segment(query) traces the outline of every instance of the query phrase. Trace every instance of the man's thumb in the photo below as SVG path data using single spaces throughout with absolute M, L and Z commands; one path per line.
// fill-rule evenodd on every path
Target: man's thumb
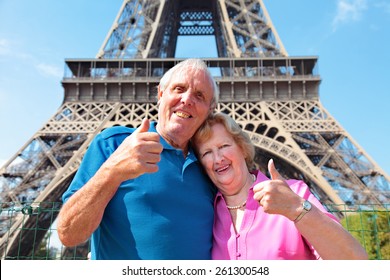
M 284 179 L 277 170 L 274 164 L 274 163 L 273 159 L 270 159 L 268 163 L 268 170 L 270 174 L 272 180 L 284 180 Z
M 146 132 L 148 132 L 150 125 L 150 121 L 146 118 L 144 118 L 141 123 L 141 124 L 137 129 L 136 131 L 139 133 Z

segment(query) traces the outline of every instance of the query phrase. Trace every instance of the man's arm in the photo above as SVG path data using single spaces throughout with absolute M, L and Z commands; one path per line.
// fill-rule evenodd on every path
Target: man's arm
M 102 165 L 91 179 L 80 189 L 70 197 L 68 201 L 64 204 L 59 214 L 57 229 L 60 240 L 66 246 L 70 247 L 75 246 L 87 240 L 96 229 L 100 223 L 107 205 L 116 192 L 121 183 L 126 180 L 133 179 L 145 173 L 157 172 L 158 168 L 157 164 L 160 160 L 160 154 L 162 150 L 162 146 L 159 141 L 159 134 L 152 132 L 147 132 L 149 128 L 149 120 L 144 120 L 141 125 L 136 131 L 126 138 L 123 142 L 106 161 Z
M 115 178 L 109 169 L 103 165 L 95 175 L 79 190 L 73 195 L 69 199 L 63 206 L 59 214 L 57 229 L 60 240 L 65 246 L 70 247 L 75 246 L 87 240 L 100 223 L 106 206 L 114 195 L 120 184 Z

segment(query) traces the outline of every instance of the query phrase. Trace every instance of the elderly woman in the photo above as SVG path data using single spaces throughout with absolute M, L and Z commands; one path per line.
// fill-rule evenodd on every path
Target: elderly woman
M 271 179 L 259 171 L 254 170 L 254 148 L 248 136 L 241 129 L 237 123 L 225 114 L 217 113 L 212 116 L 204 123 L 193 137 L 192 142 L 199 159 L 208 175 L 219 190 L 215 200 L 215 216 L 213 232 L 213 242 L 212 259 L 266 259 L 270 260 L 281 259 L 367 259 L 367 254 L 360 244 L 340 225 L 334 216 L 329 213 L 314 196 L 303 181 L 295 180 L 284 180 L 277 171 L 271 159 L 268 166 Z

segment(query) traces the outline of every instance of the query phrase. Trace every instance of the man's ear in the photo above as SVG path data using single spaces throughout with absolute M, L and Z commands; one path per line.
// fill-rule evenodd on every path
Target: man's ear
M 158 100 L 160 100 L 161 96 L 162 96 L 163 92 L 161 89 L 160 85 L 159 84 L 157 88 L 158 94 L 157 98 L 158 96 Z
M 214 112 L 216 108 L 216 104 L 214 102 L 210 105 L 209 110 L 209 116 L 211 116 Z

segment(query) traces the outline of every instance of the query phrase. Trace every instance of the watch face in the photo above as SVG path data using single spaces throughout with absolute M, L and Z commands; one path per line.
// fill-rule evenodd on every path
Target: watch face
M 305 201 L 303 204 L 303 208 L 307 211 L 309 211 L 310 210 L 312 206 L 310 202 L 309 201 Z

